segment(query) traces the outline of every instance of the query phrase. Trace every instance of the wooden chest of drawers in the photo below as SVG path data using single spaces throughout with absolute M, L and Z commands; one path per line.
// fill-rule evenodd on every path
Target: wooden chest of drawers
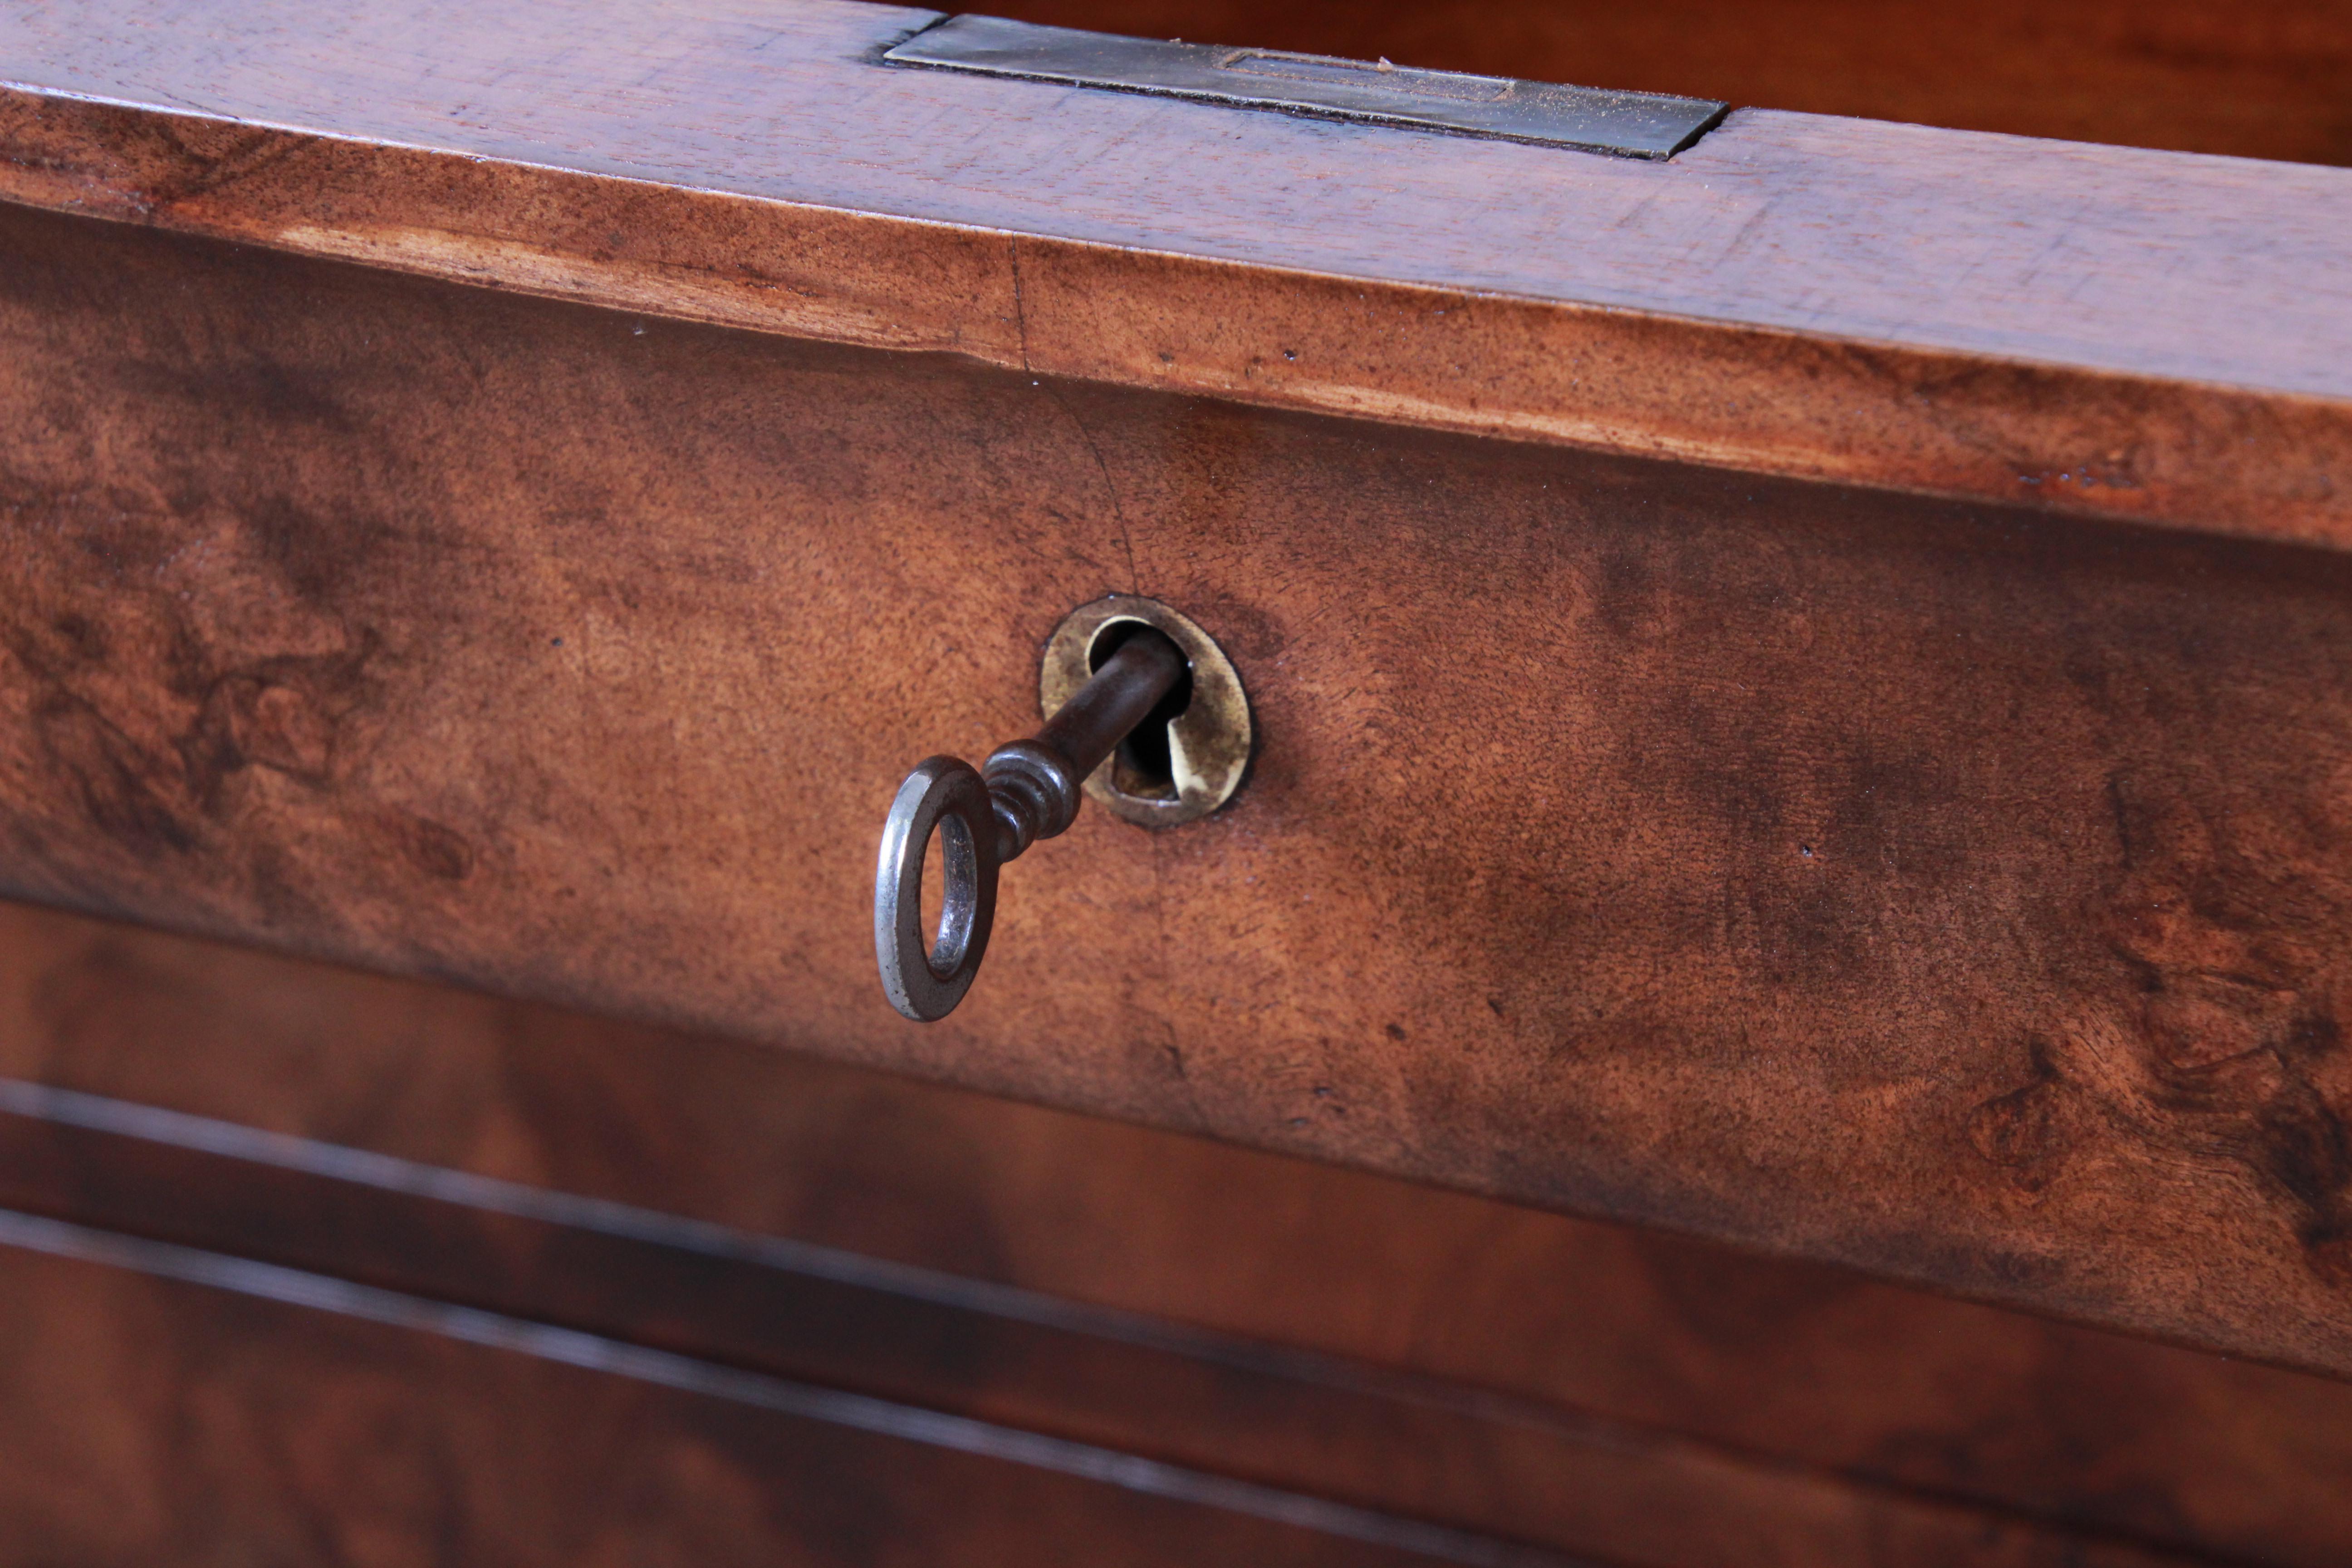
M 1796 1563 L 2338 1561 L 2352 1438 L 2352 172 L 2208 153 L 2352 160 L 2318 113 L 2352 49 L 2315 11 L 2298 50 L 2221 52 L 2242 113 L 1934 97 L 1956 123 L 2142 139 L 2130 148 L 1738 108 L 1670 159 L 1643 159 L 887 61 L 938 14 L 855 4 L 397 5 L 334 17 L 283 1 L 94 0 L 0 18 L 0 891 L 68 914 L 12 914 L 5 1139 L 19 1540 L 0 1561 L 620 1559 Z M 952 1017 L 918 1026 L 881 1002 L 869 912 L 880 814 L 909 764 L 1034 729 L 1042 647 L 1066 613 L 1107 595 L 1150 595 L 1214 637 L 1247 688 L 1256 751 L 1230 805 L 1159 833 L 1095 810 L 1008 868 L 986 973 Z M 1372 13 L 1286 22 L 1345 48 Z

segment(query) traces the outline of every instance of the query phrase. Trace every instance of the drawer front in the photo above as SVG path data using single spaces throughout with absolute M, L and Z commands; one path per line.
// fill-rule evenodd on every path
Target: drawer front
M 1263 410 L 540 301 L 9 208 L 0 211 L 0 423 L 17 437 L 7 463 L 0 782 L 8 892 L 735 1035 L 1536 1202 L 1687 1228 L 2309 1364 L 2352 1368 L 2352 1176 L 2339 999 L 2347 983 L 2347 571 L 2340 556 Z M 1010 870 L 989 969 L 962 1011 L 926 1030 L 891 1016 L 875 986 L 867 905 L 879 815 L 905 767 L 932 751 L 975 754 L 1033 726 L 1040 645 L 1070 608 L 1115 590 L 1156 595 L 1207 627 L 1239 667 L 1262 737 L 1249 783 L 1218 816 L 1158 836 L 1095 813 Z

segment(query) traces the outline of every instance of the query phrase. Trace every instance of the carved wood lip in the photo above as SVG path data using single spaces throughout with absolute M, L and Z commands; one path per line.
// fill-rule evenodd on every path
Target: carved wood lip
M 442 147 L 20 81 L 0 83 L 0 199 L 629 311 L 867 346 L 961 353 L 1009 368 L 1310 412 L 1592 448 L 1773 475 L 2332 548 L 2352 547 L 2352 398 L 2305 388 L 2311 373 L 2247 354 L 2243 376 L 2225 380 L 2095 363 L 2095 355 L 1903 341 L 1825 316 L 1819 329 L 1438 280 L 1422 282 L 1180 248 L 794 200 L 709 184 Z M 2256 247 L 2264 214 L 2325 170 L 2044 142 L 2056 155 L 2243 164 L 2249 182 L 2284 182 L 2247 205 Z M 840 5 L 807 8 L 826 27 L 876 28 L 919 14 Z M 2016 141 L 1775 113 L 1839 134 Z M 1740 115 L 1704 145 L 1737 141 Z M 143 0 L 110 0 L 112 12 L 137 13 Z M 819 58 L 825 72 L 869 68 Z

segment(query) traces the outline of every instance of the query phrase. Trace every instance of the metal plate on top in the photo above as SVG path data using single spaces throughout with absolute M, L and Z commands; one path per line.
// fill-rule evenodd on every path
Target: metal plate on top
M 1498 138 L 1640 158 L 1664 159 L 1688 146 L 1722 117 L 1722 102 L 1665 95 L 1578 88 L 1268 50 L 1143 39 L 975 16 L 958 15 L 887 50 L 883 58 L 893 63 L 1208 100 L 1230 105 Z

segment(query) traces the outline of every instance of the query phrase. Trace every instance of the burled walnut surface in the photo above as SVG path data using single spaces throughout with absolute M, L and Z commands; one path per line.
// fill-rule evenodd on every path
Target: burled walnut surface
M 12 207 L 0 210 L 0 849 L 9 893 L 682 1024 L 1541 1204 L 1672 1226 L 2305 1365 L 2352 1370 L 2352 1062 L 2340 1023 L 2352 1001 L 2350 563 L 2339 555 L 1265 410 L 595 310 Z M 1114 589 L 1180 605 L 1236 659 L 1265 738 L 1250 784 L 1216 818 L 1159 837 L 1093 815 L 1015 868 L 982 984 L 946 1024 L 907 1026 L 877 995 L 867 912 L 876 826 L 895 779 L 927 752 L 978 753 L 1032 721 L 1037 647 L 1062 614 Z

